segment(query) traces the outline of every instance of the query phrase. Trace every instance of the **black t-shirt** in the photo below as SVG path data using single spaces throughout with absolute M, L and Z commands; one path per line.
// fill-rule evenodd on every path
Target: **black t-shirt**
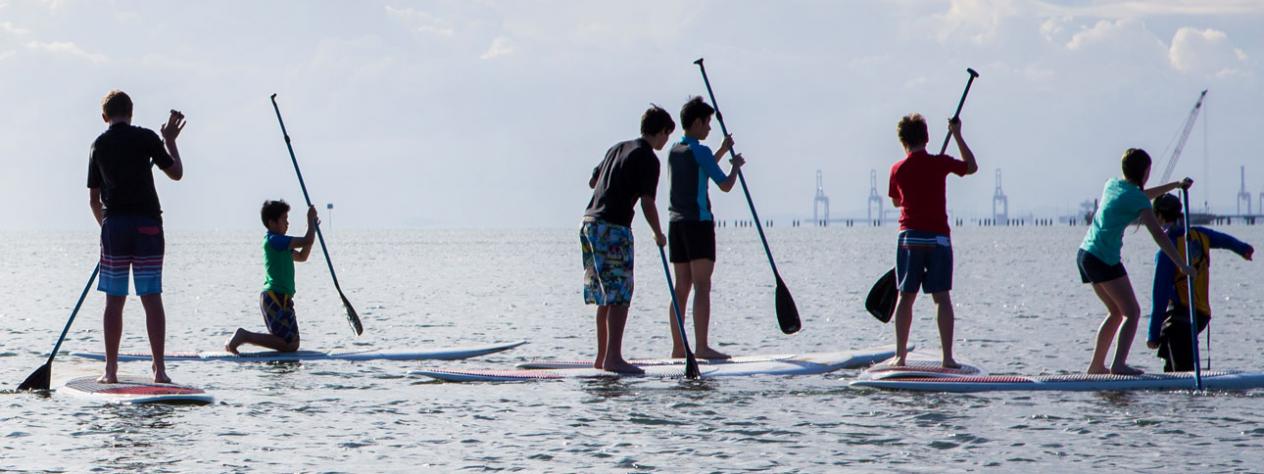
M 633 208 L 635 201 L 642 196 L 655 197 L 660 173 L 660 163 L 651 146 L 645 139 L 637 139 L 618 143 L 609 149 L 604 159 L 594 172 L 597 178 L 596 186 L 585 215 L 617 225 L 630 226 L 635 214 Z
M 123 123 L 118 123 L 111 126 L 94 141 L 91 149 L 88 172 L 87 188 L 100 188 L 105 215 L 139 215 L 161 219 L 161 208 L 155 188 L 151 168 L 154 164 L 160 169 L 166 169 L 175 163 L 166 150 L 161 139 L 152 130 Z

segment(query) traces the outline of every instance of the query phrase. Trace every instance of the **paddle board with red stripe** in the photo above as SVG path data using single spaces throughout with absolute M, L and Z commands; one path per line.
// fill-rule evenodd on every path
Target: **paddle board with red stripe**
M 174 384 L 157 384 L 140 377 L 130 376 L 120 376 L 118 382 L 109 384 L 97 382 L 97 377 L 90 376 L 72 379 L 59 389 L 58 393 L 110 404 L 180 403 L 187 404 L 204 404 L 213 402 L 212 395 L 198 388 Z

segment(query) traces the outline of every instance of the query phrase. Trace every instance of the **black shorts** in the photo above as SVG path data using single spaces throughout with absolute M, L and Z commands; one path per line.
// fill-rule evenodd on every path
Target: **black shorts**
M 686 263 L 691 261 L 704 259 L 716 261 L 715 228 L 713 221 L 675 221 L 669 223 L 668 236 L 668 243 L 671 263 Z
M 1083 283 L 1103 283 L 1128 275 L 1122 262 L 1110 266 L 1089 252 L 1079 249 L 1077 256 L 1077 263 Z

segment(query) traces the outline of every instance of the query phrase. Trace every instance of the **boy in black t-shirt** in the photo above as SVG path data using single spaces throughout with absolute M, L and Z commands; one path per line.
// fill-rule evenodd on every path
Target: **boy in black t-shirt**
M 99 383 L 117 383 L 117 357 L 122 332 L 123 310 L 128 292 L 128 275 L 130 271 L 146 314 L 148 334 L 153 357 L 154 382 L 171 383 L 164 366 L 165 316 L 161 296 L 161 278 L 164 244 L 160 204 L 154 185 L 151 167 L 156 166 L 174 181 L 183 177 L 182 163 L 175 141 L 185 124 L 183 114 L 172 109 L 168 121 L 161 127 L 162 139 L 151 130 L 131 125 L 133 105 L 129 95 L 113 89 L 102 100 L 102 118 L 110 127 L 93 142 L 90 155 L 87 185 L 90 191 L 90 207 L 101 229 L 101 247 L 99 291 L 106 293 L 104 320 L 106 366 Z
M 596 316 L 598 348 L 594 368 L 623 373 L 644 373 L 641 369 L 628 363 L 622 356 L 621 343 L 633 290 L 633 237 L 630 227 L 634 214 L 634 205 L 639 201 L 646 220 L 654 234 L 656 244 L 660 247 L 666 245 L 666 237 L 662 233 L 655 204 L 655 198 L 661 164 L 653 151 L 663 149 L 675 125 L 669 114 L 658 106 L 653 106 L 642 115 L 640 138 L 619 143 L 610 148 L 601 164 L 595 169 L 589 183 L 594 192 L 584 216 L 580 234 L 582 257 L 585 270 L 584 298 L 586 303 L 598 305 Z

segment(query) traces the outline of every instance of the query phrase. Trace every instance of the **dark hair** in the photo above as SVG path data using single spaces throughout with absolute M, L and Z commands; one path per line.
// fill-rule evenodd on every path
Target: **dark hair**
M 125 92 L 116 89 L 108 92 L 102 99 L 101 104 L 103 113 L 107 118 L 122 117 L 131 117 L 133 112 L 133 104 L 130 98 Z
M 642 135 L 651 136 L 664 131 L 669 134 L 674 131 L 676 125 L 668 112 L 655 104 L 651 104 L 651 107 L 644 112 L 641 118 L 640 130 Z
M 705 120 L 715 113 L 715 109 L 704 101 L 700 96 L 691 97 L 682 107 L 680 114 L 682 127 L 687 129 L 691 127 L 695 121 L 700 119 Z
M 261 209 L 261 219 L 265 227 L 271 222 L 279 219 L 286 214 L 290 210 L 290 206 L 283 200 L 270 200 L 264 202 Z
M 1182 218 L 1183 214 L 1182 209 L 1182 205 L 1179 198 L 1172 194 L 1163 194 L 1153 199 L 1153 208 L 1156 214 L 1165 221 L 1174 222 Z
M 929 136 L 926 122 L 924 117 L 917 113 L 912 113 L 901 118 L 897 128 L 898 137 L 903 145 L 910 147 L 924 146 L 929 140 Z
M 1124 177 L 1129 181 L 1143 187 L 1147 171 L 1151 168 L 1151 159 L 1147 152 L 1138 148 L 1129 148 L 1124 153 L 1121 162 L 1121 166 Z

